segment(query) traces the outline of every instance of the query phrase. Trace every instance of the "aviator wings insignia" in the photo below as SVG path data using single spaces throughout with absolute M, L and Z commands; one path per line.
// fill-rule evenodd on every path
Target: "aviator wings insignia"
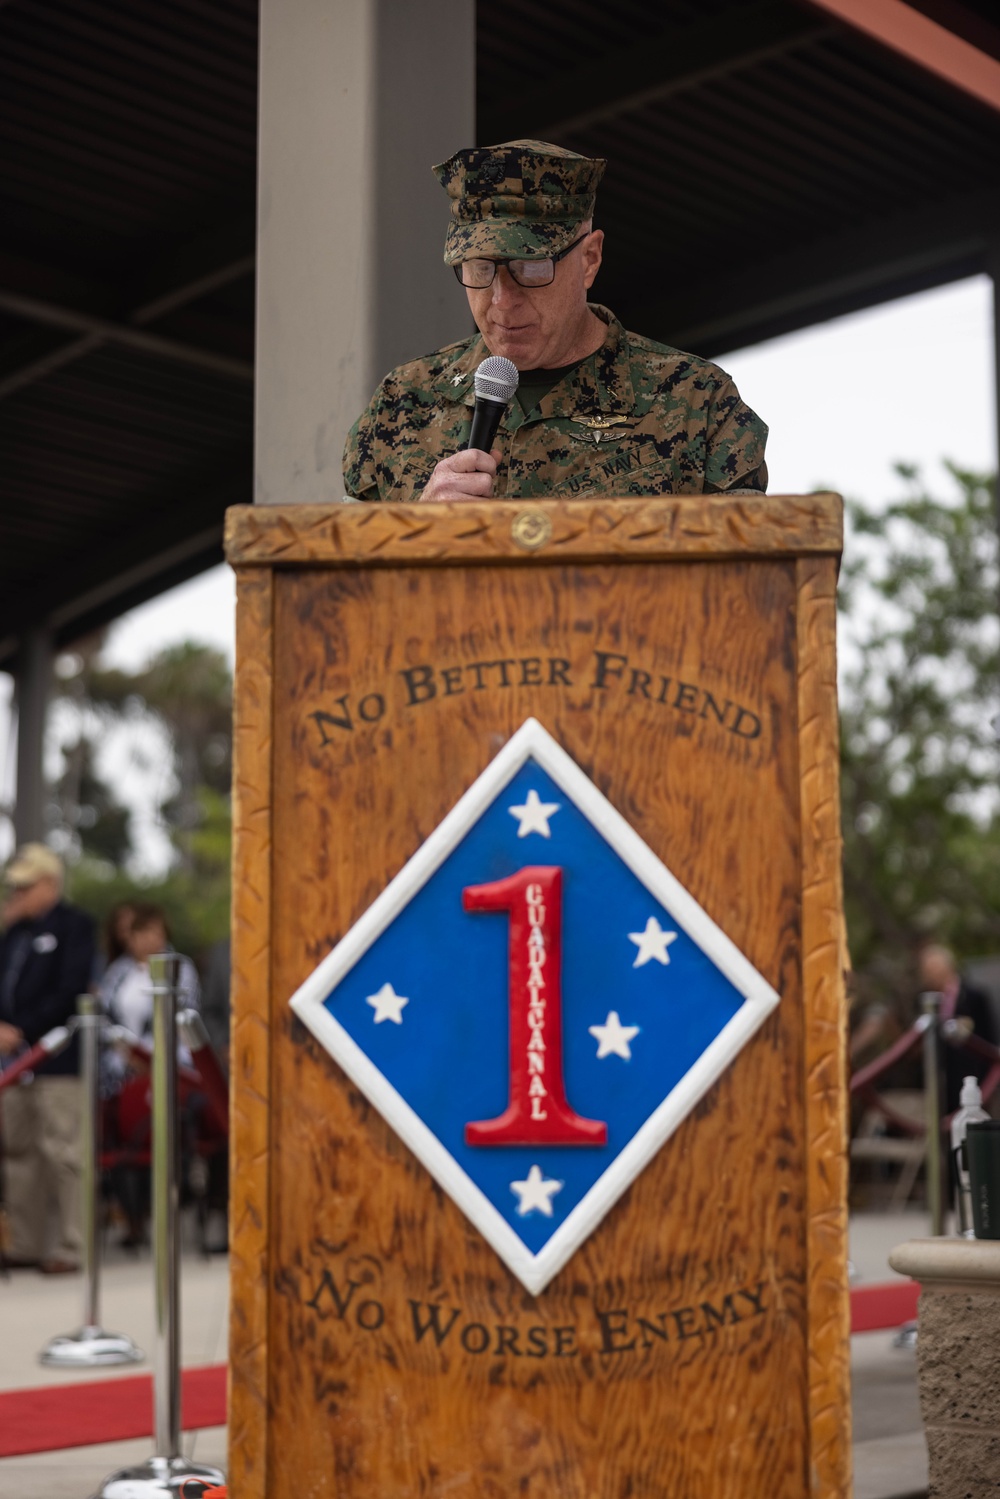
M 585 441 L 591 439 L 597 444 L 608 442 L 625 435 L 625 429 L 634 425 L 637 418 L 626 416 L 574 416 L 570 418 L 574 423 L 587 429 L 586 434 L 581 434 L 581 440 Z

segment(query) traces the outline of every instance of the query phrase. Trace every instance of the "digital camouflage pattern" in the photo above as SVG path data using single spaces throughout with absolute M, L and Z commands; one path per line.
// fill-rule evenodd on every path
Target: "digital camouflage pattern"
M 591 303 L 592 310 L 608 325 L 603 347 L 567 375 L 525 417 L 516 399 L 509 406 L 495 442 L 503 454 L 493 492 L 497 498 L 627 496 L 766 489 L 764 455 L 767 427 L 742 401 L 732 381 L 717 365 L 626 331 L 607 309 Z M 438 461 L 466 446 L 470 432 L 476 367 L 490 352 L 479 334 L 395 369 L 384 380 L 347 438 L 344 466 L 347 492 L 359 500 L 405 502 L 417 500 Z
M 432 169 L 451 199 L 451 218 L 446 237 L 444 260 L 450 265 L 476 256 L 501 259 L 544 256 L 568 247 L 577 236 L 579 226 L 593 215 L 596 191 L 607 163 L 602 159 L 590 159 L 543 141 L 521 140 L 488 147 L 464 149 Z

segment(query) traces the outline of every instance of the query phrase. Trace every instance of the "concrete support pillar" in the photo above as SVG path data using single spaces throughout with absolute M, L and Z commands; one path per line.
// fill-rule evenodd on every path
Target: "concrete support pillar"
M 330 502 L 342 497 L 341 457 L 347 431 L 388 369 L 471 331 L 466 302 L 442 258 L 448 203 L 429 167 L 475 139 L 475 5 L 468 0 L 261 0 L 261 34 L 255 499 L 263 503 Z
M 46 800 L 43 762 L 46 719 L 51 693 L 54 654 L 51 633 L 44 627 L 33 627 L 21 637 L 16 676 L 17 737 L 17 777 L 14 810 L 14 830 L 17 843 L 42 840 L 45 830 L 44 813 Z
M 993 291 L 993 337 L 994 359 L 994 396 L 996 459 L 998 475 L 998 505 L 1000 505 L 1000 239 L 995 239 L 990 248 L 988 269 L 992 279 Z
M 995 239 L 990 246 L 987 259 L 987 270 L 992 280 L 994 375 L 994 437 L 995 441 L 997 486 L 996 492 L 997 528 L 1000 533 L 1000 239 Z

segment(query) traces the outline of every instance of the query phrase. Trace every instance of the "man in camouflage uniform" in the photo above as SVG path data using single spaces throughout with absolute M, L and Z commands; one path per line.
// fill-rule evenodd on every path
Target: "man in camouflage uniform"
M 479 333 L 390 372 L 349 434 L 344 463 L 347 494 L 364 501 L 463 500 L 483 498 L 618 496 L 766 489 L 766 427 L 742 401 L 732 381 L 714 364 L 626 331 L 609 310 L 586 299 L 601 264 L 603 232 L 592 228 L 595 193 L 606 165 L 541 141 L 516 141 L 497 146 L 462 150 L 434 170 L 452 201 L 444 257 L 463 283 Z M 503 420 L 492 454 L 466 450 L 474 402 L 473 377 L 480 362 L 491 353 L 512 359 L 520 373 L 519 389 Z

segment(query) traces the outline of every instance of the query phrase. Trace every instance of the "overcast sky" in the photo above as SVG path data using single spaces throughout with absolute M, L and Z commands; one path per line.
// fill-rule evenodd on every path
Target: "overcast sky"
M 996 467 L 996 408 L 992 338 L 992 292 L 989 280 L 982 275 L 724 356 L 718 361 L 734 377 L 743 397 L 771 427 L 767 452 L 771 493 L 796 493 L 826 486 L 878 506 L 900 491 L 891 466 L 899 460 L 921 464 L 935 492 L 950 493 L 940 462 L 947 457 L 968 468 L 992 470 Z M 234 589 L 230 570 L 220 566 L 129 613 L 112 627 L 107 646 L 108 661 L 134 669 L 165 644 L 187 638 L 211 642 L 233 655 Z M 10 679 L 0 675 L 0 783 L 5 801 L 10 793 L 12 743 L 6 708 Z

